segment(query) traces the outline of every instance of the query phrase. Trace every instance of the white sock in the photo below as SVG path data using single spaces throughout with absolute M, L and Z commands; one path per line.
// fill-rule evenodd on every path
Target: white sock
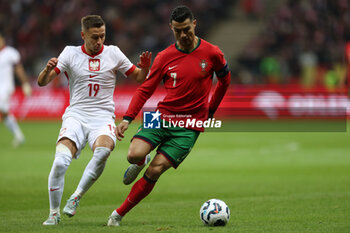
M 111 215 L 112 216 L 120 216 L 116 210 L 114 210 Z
M 50 214 L 56 214 L 60 215 L 60 208 L 58 207 L 59 208 L 51 209 L 50 210 Z
M 59 210 L 60 205 L 62 197 L 64 186 L 64 178 L 66 171 L 72 160 L 72 156 L 70 151 L 67 147 L 62 144 L 59 144 L 56 149 L 55 159 L 53 163 L 51 171 L 49 175 L 48 181 L 49 195 L 50 206 L 50 210 L 54 211 L 58 209 Z
M 108 157 L 109 157 L 111 150 L 105 147 L 96 147 L 92 158 L 86 167 L 82 177 L 78 185 L 78 187 L 74 194 L 80 198 L 82 197 L 99 177 L 102 173 L 104 169 Z
M 14 135 L 18 140 L 23 140 L 24 138 L 24 136 L 14 116 L 9 114 L 8 115 L 4 120 L 4 122 L 7 127 Z

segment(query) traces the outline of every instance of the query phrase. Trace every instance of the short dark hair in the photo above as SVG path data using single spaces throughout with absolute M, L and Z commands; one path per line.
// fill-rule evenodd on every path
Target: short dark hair
M 101 16 L 97 15 L 86 15 L 88 16 L 84 16 L 81 20 L 81 24 L 82 30 L 87 30 L 94 27 L 99 28 L 105 25 L 105 23 Z
M 186 6 L 182 5 L 179 5 L 172 11 L 170 19 L 170 24 L 172 21 L 173 20 L 177 22 L 183 22 L 188 18 L 192 21 L 194 17 L 192 12 L 190 8 Z

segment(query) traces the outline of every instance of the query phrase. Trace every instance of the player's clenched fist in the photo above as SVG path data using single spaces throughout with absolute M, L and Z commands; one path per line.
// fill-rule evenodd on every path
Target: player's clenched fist
M 47 70 L 50 71 L 56 67 L 58 62 L 58 59 L 56 57 L 52 57 L 54 58 L 51 58 L 48 62 L 46 66 Z
M 40 73 L 37 81 L 39 86 L 45 86 L 54 79 L 57 75 L 57 74 L 53 69 L 57 66 L 58 60 L 55 56 L 48 61 L 48 62 L 46 66 Z

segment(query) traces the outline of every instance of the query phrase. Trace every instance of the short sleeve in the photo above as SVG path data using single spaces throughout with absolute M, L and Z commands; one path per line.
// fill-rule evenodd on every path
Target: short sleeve
M 69 53 L 69 48 L 70 47 L 66 46 L 59 56 L 58 59 L 58 63 L 56 67 L 57 68 L 59 72 L 63 72 L 68 70 L 68 66 L 70 63 L 69 57 L 70 51 Z
M 114 46 L 115 50 L 115 54 L 117 63 L 117 65 L 116 69 L 119 71 L 126 77 L 134 70 L 131 70 L 136 68 L 134 65 L 126 56 L 117 46 Z
M 16 64 L 20 63 L 20 58 L 21 60 L 20 53 L 16 49 L 11 47 L 11 51 L 10 55 L 11 53 L 10 60 L 11 58 L 11 63 Z

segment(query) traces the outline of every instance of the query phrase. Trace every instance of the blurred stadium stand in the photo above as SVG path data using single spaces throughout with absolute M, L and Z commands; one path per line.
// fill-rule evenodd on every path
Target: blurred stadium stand
M 350 40 L 350 2 L 347 0 L 288 0 L 281 4 L 273 14 L 266 21 L 260 33 L 246 44 L 242 52 L 238 57 L 238 64 L 235 68 L 236 76 L 240 78 L 235 81 L 244 84 L 289 84 L 293 83 L 300 84 L 306 87 L 324 86 L 330 89 L 341 88 L 346 85 L 346 75 L 347 69 L 345 59 L 345 43 Z M 265 9 L 269 6 L 266 0 Z
M 181 4 L 189 5 L 193 10 L 198 22 L 197 35 L 218 45 L 224 52 L 233 73 L 233 82 L 240 84 L 278 84 L 301 83 L 307 86 L 319 85 L 330 86 L 343 86 L 345 82 L 346 67 L 344 63 L 344 43 L 350 39 L 350 2 L 346 0 L 220 0 L 213 1 L 207 0 L 174 1 L 168 0 L 77 0 L 73 1 L 57 0 L 0 0 L 0 30 L 5 34 L 8 44 L 18 48 L 27 71 L 35 82 L 36 76 L 50 57 L 58 55 L 66 45 L 79 45 L 83 42 L 80 37 L 80 20 L 82 16 L 89 14 L 100 14 L 105 19 L 107 26 L 106 44 L 116 44 L 136 64 L 140 52 L 146 50 L 156 53 L 175 41 L 168 26 L 169 15 L 174 6 Z M 59 86 L 66 83 L 55 83 Z M 129 83 L 123 79 L 122 83 Z
M 226 57 L 230 59 L 229 63 L 234 64 L 237 58 L 242 51 L 242 50 L 246 45 L 248 41 L 257 36 L 266 22 L 266 18 L 270 17 L 284 1 L 285 0 L 242 0 L 237 2 L 230 7 L 229 16 L 226 20 L 219 21 L 217 25 L 211 29 L 208 38 L 208 40 L 215 44 L 219 45 L 221 49 L 225 52 Z M 268 9 L 264 4 L 264 2 L 268 2 Z
M 83 43 L 80 34 L 80 20 L 82 16 L 89 14 L 100 14 L 106 22 L 107 31 L 106 44 L 116 44 L 135 64 L 141 51 L 151 50 L 154 54 L 165 48 L 174 41 L 172 33 L 168 26 L 171 10 L 177 5 L 182 3 L 191 7 L 199 21 L 196 33 L 203 38 L 219 19 L 225 19 L 228 15 L 227 11 L 235 0 L 219 0 L 215 1 L 205 0 L 178 1 L 162 0 L 98 0 L 76 0 L 72 1 L 60 0 L 0 0 L 0 28 L 5 35 L 9 44 L 19 49 L 26 69 L 31 76 L 36 76 L 45 65 L 48 59 L 59 54 L 63 49 L 65 45 L 79 45 Z

